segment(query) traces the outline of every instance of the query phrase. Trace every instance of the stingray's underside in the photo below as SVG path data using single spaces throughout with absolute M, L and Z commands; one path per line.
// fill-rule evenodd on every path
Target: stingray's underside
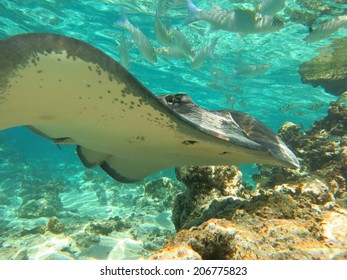
M 32 33 L 14 36 L 0 41 L 0 130 L 16 126 L 26 126 L 35 132 L 59 144 L 77 145 L 77 152 L 84 165 L 89 168 L 99 166 L 114 178 L 122 182 L 135 182 L 157 171 L 171 167 L 189 165 L 227 165 L 241 163 L 264 163 L 289 167 L 299 167 L 297 159 L 277 135 L 253 117 L 237 111 L 213 111 L 198 107 L 186 94 L 179 94 L 156 96 L 146 89 L 141 83 L 109 56 L 90 45 L 75 39 L 60 35 Z

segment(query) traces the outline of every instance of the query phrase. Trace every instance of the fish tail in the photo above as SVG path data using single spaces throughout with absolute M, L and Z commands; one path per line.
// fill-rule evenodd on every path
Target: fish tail
M 184 22 L 185 25 L 191 23 L 200 19 L 200 15 L 201 9 L 198 8 L 191 0 L 187 0 L 188 15 Z

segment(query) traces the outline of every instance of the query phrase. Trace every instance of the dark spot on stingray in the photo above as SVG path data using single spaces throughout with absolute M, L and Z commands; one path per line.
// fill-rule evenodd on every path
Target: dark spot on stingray
M 96 73 L 100 76 L 101 75 L 101 71 L 98 69 L 97 68 Z
M 122 97 L 124 97 L 125 99 L 126 95 L 125 93 L 124 93 L 122 93 Z
M 89 84 L 86 85 L 88 88 L 92 86 Z
M 123 112 L 125 112 L 125 109 L 122 109 Z
M 137 107 L 141 107 L 140 103 L 139 105 L 138 103 Z
M 122 100 L 119 102 L 122 104 L 124 104 L 124 101 Z
M 151 113 L 147 113 L 148 116 L 152 116 L 152 114 Z
M 99 95 L 99 99 L 102 99 L 104 97 L 100 96 Z
M 92 67 L 90 66 L 88 66 L 88 68 L 91 72 L 92 71 Z
M 109 80 L 109 81 L 113 81 L 113 79 L 111 75 L 108 76 Z
M 61 60 L 61 58 L 58 58 L 57 61 L 60 62 Z
M 230 153 L 228 152 L 223 152 L 218 155 L 225 155 Z
M 80 99 L 82 99 L 81 95 L 79 98 Z
M 99 84 L 103 83 L 100 81 L 102 80 L 97 81 L 99 82 Z
M 130 111 L 131 110 L 135 108 L 132 106 L 129 107 Z
M 38 70 L 37 73 L 40 74 L 44 71 L 41 70 Z
M 90 98 L 92 97 L 88 97 L 88 100 L 92 99 Z
M 107 90 L 107 91 L 110 95 L 111 91 L 111 90 Z
M 39 88 L 43 88 L 42 84 L 41 86 L 40 84 Z
M 62 82 L 62 79 L 57 80 L 60 82 Z

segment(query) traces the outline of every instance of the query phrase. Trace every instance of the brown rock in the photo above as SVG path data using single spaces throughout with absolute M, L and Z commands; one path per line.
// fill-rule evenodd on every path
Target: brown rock
M 328 92 L 338 96 L 347 90 L 347 51 L 346 53 L 347 45 L 347 38 L 341 38 L 339 39 L 335 39 L 333 44 L 328 47 L 322 49 L 320 54 L 316 57 L 310 61 L 306 62 L 300 66 L 299 71 L 300 74 L 304 83 L 309 83 L 316 87 L 321 86 Z

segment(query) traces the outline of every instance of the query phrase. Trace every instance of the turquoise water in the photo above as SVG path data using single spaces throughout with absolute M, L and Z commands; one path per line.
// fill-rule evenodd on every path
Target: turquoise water
M 346 11 L 347 4 L 340 4 L 333 1 L 286 1 L 286 8 L 278 14 L 285 24 L 283 29 L 269 34 L 250 34 L 243 38 L 234 33 L 223 31 L 208 32 L 208 25 L 202 22 L 189 25 L 182 25 L 187 14 L 185 0 L 171 0 L 163 9 L 172 27 L 178 28 L 188 39 L 195 50 L 199 50 L 207 43 L 212 42 L 214 38 L 219 37 L 214 57 L 207 60 L 203 67 L 197 70 L 190 69 L 188 59 L 176 60 L 160 57 L 157 63 L 149 63 L 140 54 L 134 45 L 129 52 L 131 64 L 129 71 L 155 94 L 183 92 L 189 94 L 196 103 L 210 109 L 236 109 L 255 116 L 276 132 L 285 121 L 291 121 L 307 128 L 315 121 L 325 116 L 329 103 L 336 100 L 336 96 L 328 93 L 321 88 L 302 83 L 298 70 L 300 65 L 316 56 L 321 48 L 329 45 L 332 39 L 347 36 L 347 30 L 339 30 L 329 38 L 309 45 L 303 40 L 308 33 L 307 19 L 301 18 L 294 19 L 293 14 L 298 11 L 304 12 L 316 19 L 316 25 Z M 138 26 L 157 49 L 162 46 L 156 41 L 153 24 L 156 6 L 156 1 L 119 1 L 115 0 L 85 1 L 54 0 L 38 1 L 1 0 L 0 5 L 0 39 L 27 32 L 46 32 L 67 35 L 84 41 L 98 48 L 119 61 L 119 54 L 117 45 L 123 33 L 130 39 L 130 32 L 125 32 L 114 24 L 121 16 L 121 9 L 125 11 L 133 25 Z M 22 128 L 13 128 L 0 132 L 0 144 L 7 149 L 6 158 L 1 158 L 2 170 L 0 171 L 1 181 L 10 180 L 14 188 L 34 176 L 41 182 L 56 179 L 71 186 L 75 186 L 81 183 L 81 173 L 84 169 L 74 152 L 73 148 L 65 147 L 61 150 L 50 142 Z M 233 69 L 242 64 L 268 64 L 271 68 L 260 76 L 248 78 L 233 76 Z M 204 9 L 210 9 L 212 2 L 226 9 L 245 7 L 252 9 L 262 1 L 196 1 L 195 4 Z M 229 83 L 220 87 L 212 85 L 220 79 L 213 74 L 216 69 L 222 70 L 228 77 Z M 244 176 L 247 180 L 256 170 L 255 165 L 243 166 Z M 174 178 L 173 170 L 167 170 L 153 176 L 152 178 L 167 176 Z M 110 184 L 117 184 L 100 171 L 94 172 Z M 316 110 L 310 110 L 311 106 L 317 104 L 323 105 Z M 12 154 L 17 155 L 11 164 L 7 164 Z M 292 110 L 279 110 L 287 105 L 292 106 Z M 9 217 L 15 217 L 13 212 Z M 234 101 L 232 105 L 230 98 Z

